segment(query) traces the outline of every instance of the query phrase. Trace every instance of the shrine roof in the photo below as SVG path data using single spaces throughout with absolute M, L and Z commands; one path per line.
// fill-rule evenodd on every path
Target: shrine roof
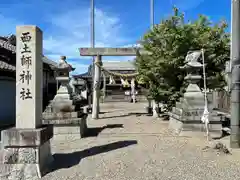
M 103 61 L 103 68 L 104 68 L 111 71 L 135 71 L 136 69 L 133 61 Z M 91 72 L 92 65 L 89 65 L 89 67 L 88 72 L 82 74 L 74 75 L 73 74 L 73 78 L 78 78 L 91 80 L 92 78 L 92 70 Z M 122 74 L 124 74 L 128 73 L 126 72 L 124 73 Z M 102 77 L 102 74 L 101 75 Z
M 10 64 L 3 61 L 0 61 L 0 70 L 12 71 L 13 73 L 16 69 L 16 67 Z
M 9 63 L 1 60 L 1 56 L 0 58 L 0 70 L 14 71 L 16 70 L 16 66 Z M 54 67 L 58 64 L 54 62 L 53 62 L 44 56 L 43 57 L 42 59 L 44 63 Z
M 54 62 L 56 61 L 51 60 L 45 56 L 43 55 L 42 59 L 44 63 L 57 67 L 58 65 L 58 63 Z

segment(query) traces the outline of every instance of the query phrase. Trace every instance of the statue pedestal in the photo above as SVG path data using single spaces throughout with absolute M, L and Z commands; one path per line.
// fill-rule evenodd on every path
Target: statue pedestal
M 60 66 L 57 70 L 59 76 L 56 78 L 61 85 L 60 86 L 55 97 L 54 98 L 46 108 L 44 112 L 43 113 L 43 123 L 46 124 L 52 124 L 54 125 L 54 129 L 53 131 L 54 135 L 63 134 L 67 135 L 68 134 L 77 134 L 81 136 L 79 137 L 83 137 L 86 130 L 86 116 L 82 111 L 79 106 L 75 105 L 72 96 L 72 89 L 69 84 L 70 80 L 69 75 L 69 68 L 66 64 L 66 67 L 60 68 Z
M 25 179 L 38 179 L 45 175 L 49 171 L 48 166 L 53 162 L 53 158 L 51 153 L 50 140 L 53 136 L 53 127 L 48 125 L 47 126 L 43 126 L 36 129 L 22 129 L 12 128 L 2 131 L 2 143 L 1 158 L 0 158 L 3 170 L 5 174 L 3 174 L 2 178 L 11 179 L 17 179 L 21 178 Z
M 45 110 L 43 114 L 43 123 L 46 124 L 53 124 L 54 126 L 54 135 L 61 134 L 79 134 L 81 138 L 82 137 L 83 137 L 87 126 L 86 125 L 86 117 L 84 113 L 74 105 L 73 104 L 73 100 L 70 99 L 70 94 L 58 93 L 55 97 L 50 103 Z M 62 93 L 64 88 L 60 87 Z
M 202 123 L 201 118 L 203 114 L 204 108 L 204 94 L 203 94 L 198 86 L 194 86 L 190 84 L 187 89 L 187 92 L 185 93 L 183 98 L 180 98 L 180 102 L 176 102 L 176 104 L 174 108 L 173 106 L 172 112 L 169 113 L 169 129 L 170 129 L 177 135 L 184 135 L 189 134 L 187 133 L 191 131 L 200 132 L 206 132 L 205 126 L 206 125 Z M 209 131 L 216 136 L 220 136 L 222 135 L 222 131 L 221 118 L 212 112 L 211 112 L 209 116 Z M 198 88 L 198 91 L 188 91 L 193 89 L 197 90 Z

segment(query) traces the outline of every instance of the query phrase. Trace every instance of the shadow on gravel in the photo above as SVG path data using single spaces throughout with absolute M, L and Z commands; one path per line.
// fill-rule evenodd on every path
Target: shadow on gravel
M 66 154 L 61 153 L 57 153 L 53 155 L 54 161 L 50 169 L 50 172 L 65 168 L 69 168 L 78 164 L 81 160 L 82 159 L 87 157 L 92 156 L 103 153 L 126 147 L 128 146 L 137 144 L 137 141 L 135 140 L 127 140 L 125 141 L 119 141 L 112 143 L 104 145 L 99 146 L 95 146 L 91 148 L 80 151 L 75 152 Z
M 104 112 L 99 112 L 99 114 L 111 113 L 110 112 L 112 111 L 108 111 Z
M 103 117 L 98 118 L 101 119 L 109 119 L 121 117 L 126 117 L 135 115 L 137 118 L 137 116 L 148 115 L 148 113 L 130 113 L 126 114 L 117 116 Z
M 86 134 L 84 138 L 90 137 L 94 137 L 99 135 L 99 133 L 100 133 L 105 129 L 110 129 L 119 128 L 123 128 L 123 124 L 109 124 L 107 125 L 102 127 L 88 128 Z
M 228 136 L 230 136 L 230 135 L 224 132 L 223 132 L 221 136 L 217 137 L 214 137 L 211 139 L 215 140 L 219 140 L 224 138 Z

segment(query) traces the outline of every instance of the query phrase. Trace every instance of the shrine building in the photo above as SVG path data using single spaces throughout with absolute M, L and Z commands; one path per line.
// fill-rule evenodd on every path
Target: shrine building
M 129 76 L 130 77 L 121 77 L 117 75 L 113 76 L 108 73 L 102 70 L 101 75 L 101 83 L 100 87 L 101 91 L 101 96 L 104 97 L 104 101 L 129 101 L 130 97 L 129 93 L 131 90 L 130 84 L 133 77 Z M 122 74 L 132 74 L 136 73 L 136 69 L 133 61 L 103 61 L 102 66 L 105 70 L 113 73 Z M 87 92 L 87 97 L 91 98 L 92 82 L 93 79 L 92 74 L 92 65 L 90 65 L 87 72 L 82 74 L 77 75 L 73 75 L 73 78 L 75 83 L 74 85 L 78 91 L 82 91 L 86 90 Z M 137 84 L 139 83 L 135 82 L 136 84 L 136 89 L 139 98 L 142 94 L 142 87 Z

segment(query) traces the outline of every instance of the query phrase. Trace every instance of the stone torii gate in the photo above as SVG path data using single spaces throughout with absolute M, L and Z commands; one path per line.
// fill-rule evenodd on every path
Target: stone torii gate
M 137 50 L 138 50 L 140 54 L 145 53 L 143 49 L 135 48 L 81 48 L 79 49 L 81 57 L 82 56 L 96 56 L 94 64 L 98 64 L 102 65 L 102 56 L 136 56 L 137 54 Z M 99 114 L 100 108 L 99 110 L 100 94 L 100 81 L 101 69 L 99 66 L 95 65 L 94 74 L 94 83 L 93 98 L 92 113 L 92 117 L 93 119 L 97 119 L 99 118 Z

